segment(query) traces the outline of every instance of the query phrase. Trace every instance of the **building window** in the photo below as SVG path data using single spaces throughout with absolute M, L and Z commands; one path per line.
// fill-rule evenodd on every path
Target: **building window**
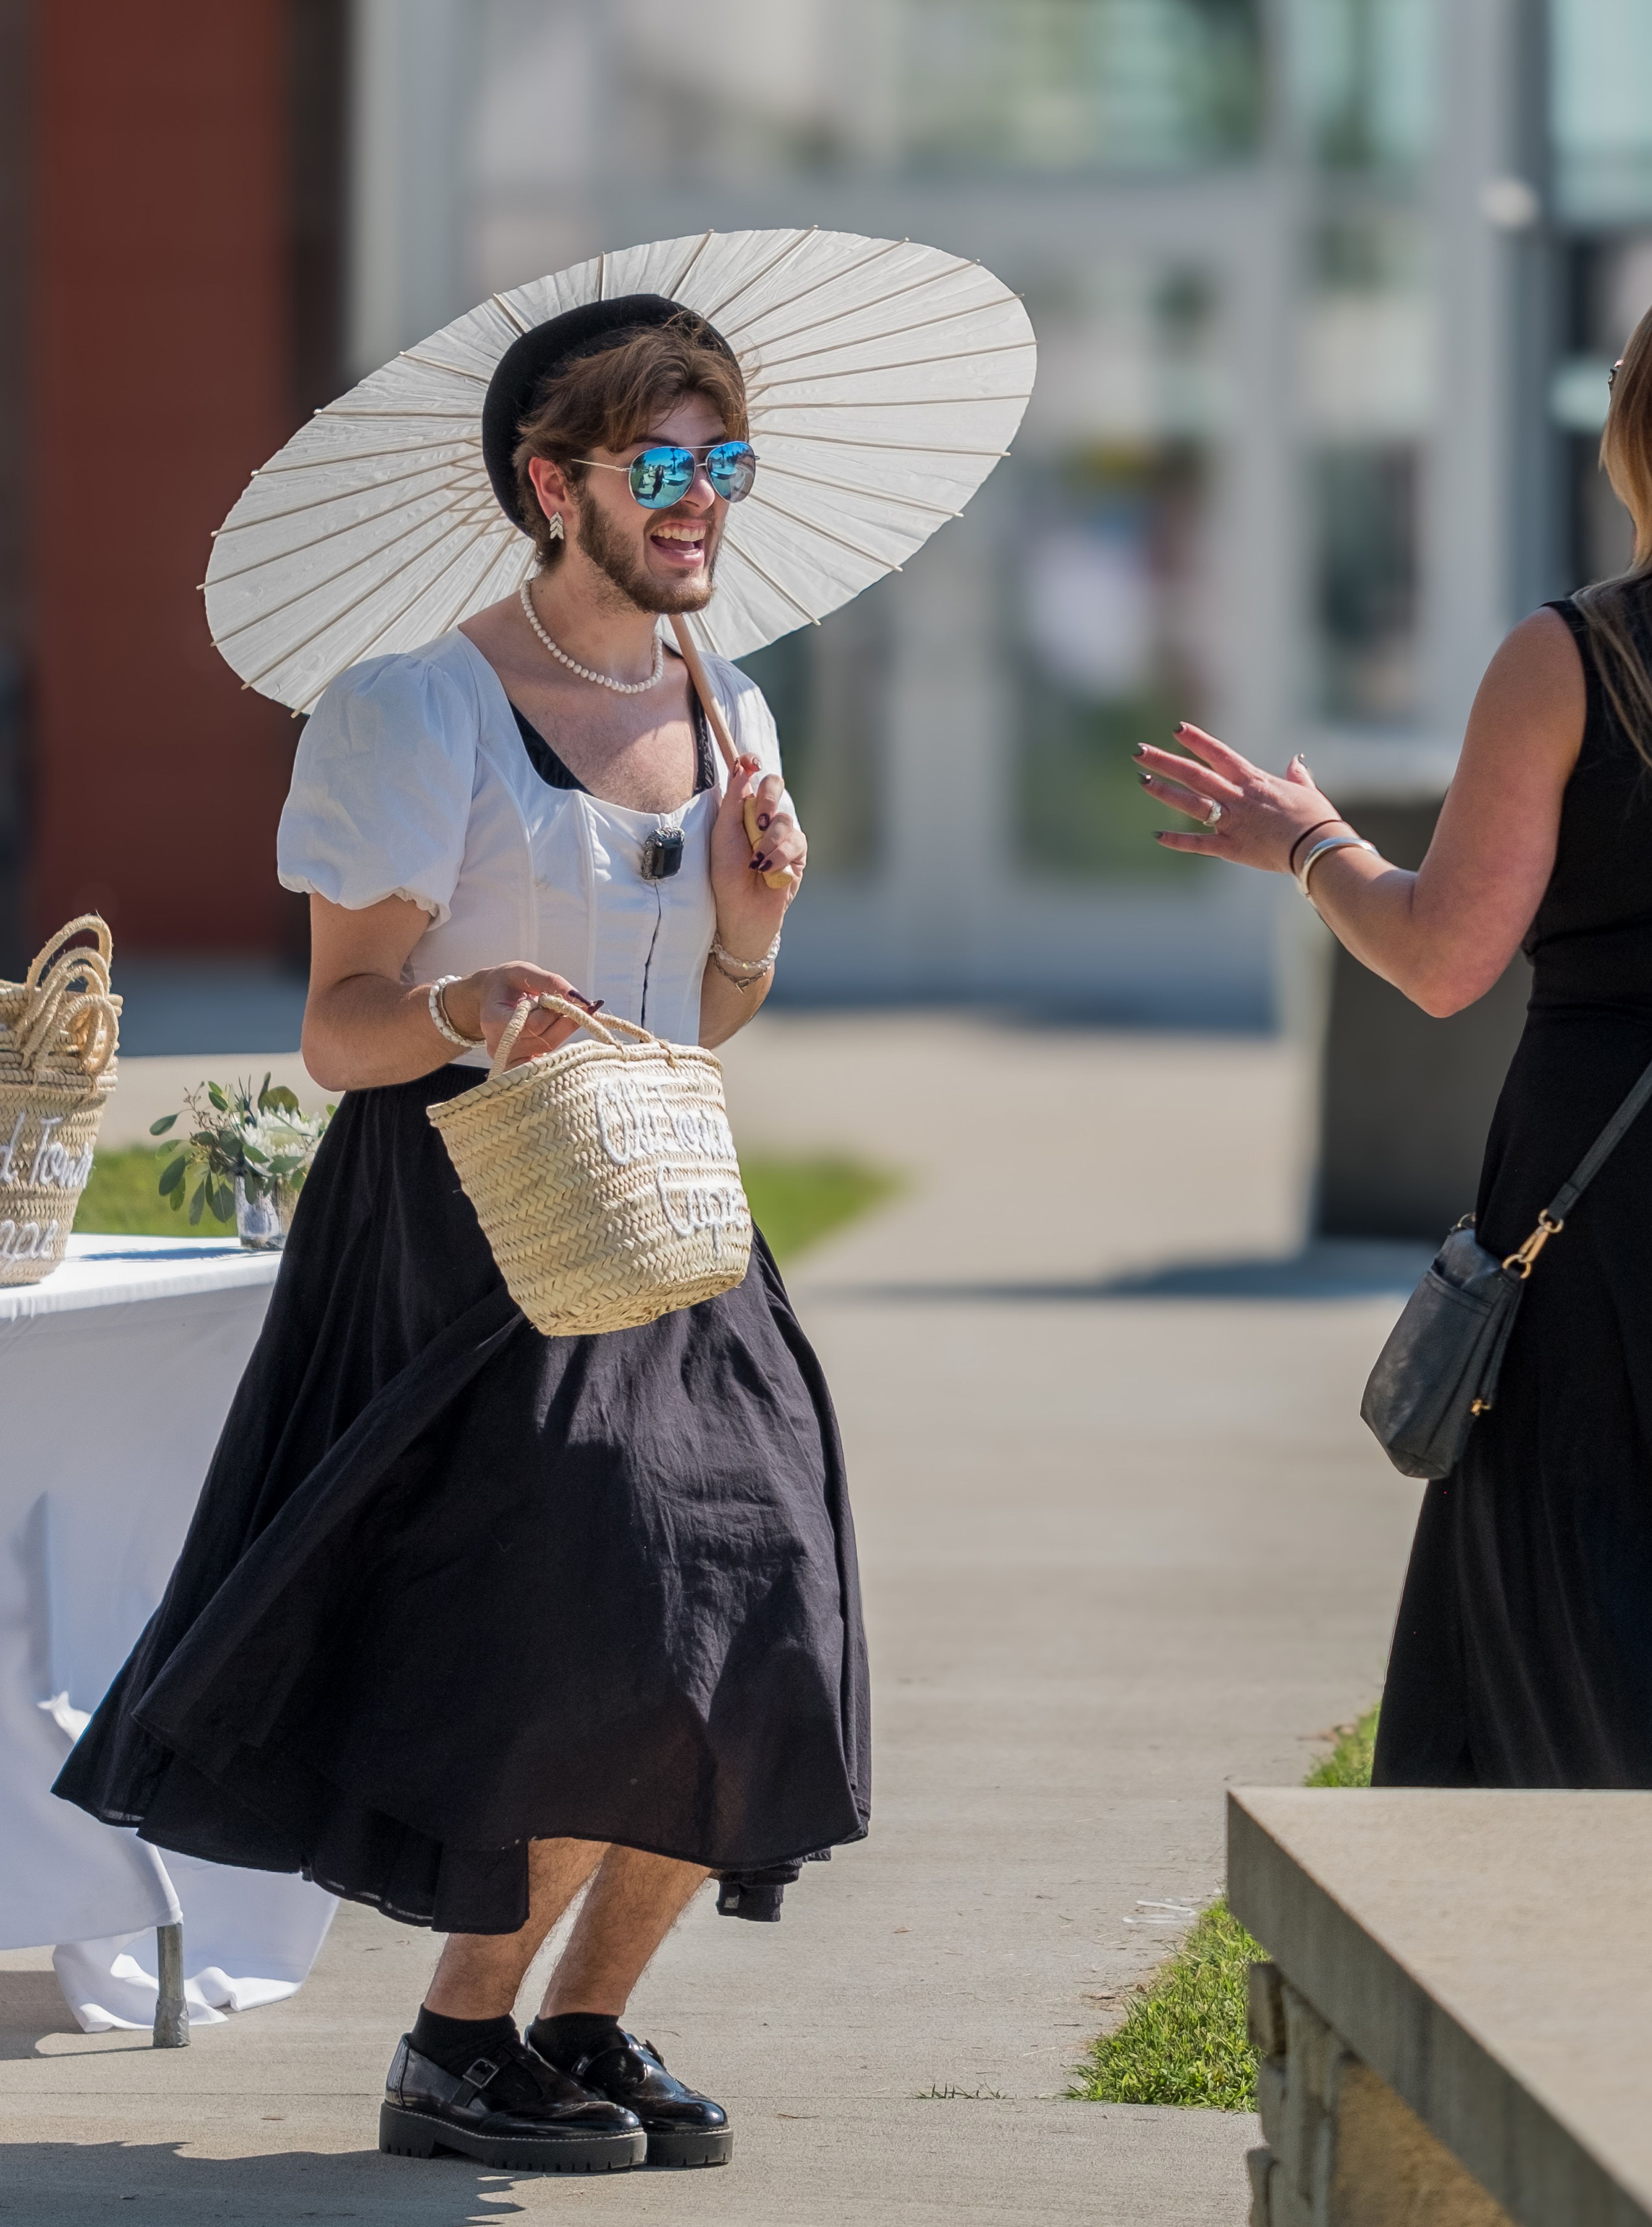
M 1560 215 L 1575 225 L 1631 223 L 1652 214 L 1652 11 L 1643 0 L 1550 0 L 1550 108 L 1555 197 Z
M 843 878 L 869 877 L 882 861 L 878 800 L 887 791 L 881 770 L 885 761 L 890 637 L 888 601 L 875 586 L 816 627 L 803 627 L 737 661 L 762 688 L 776 721 L 786 778 L 809 841 L 810 873 Z
M 1402 172 L 1414 169 L 1425 156 L 1432 131 L 1432 95 L 1438 71 L 1433 41 L 1435 0 L 1292 0 L 1289 16 L 1291 82 L 1297 112 L 1312 158 L 1327 170 L 1361 173 Z
M 1242 157 L 1257 146 L 1263 115 L 1260 29 L 1256 0 L 903 0 L 900 127 L 906 158 L 918 164 L 959 162 L 1043 169 L 1096 168 L 1153 171 L 1202 165 Z
M 1369 443 L 1326 448 L 1312 458 L 1311 501 L 1319 657 L 1318 711 L 1330 721 L 1381 726 L 1404 724 L 1414 718 L 1418 707 L 1417 552 L 1418 450 L 1408 443 Z

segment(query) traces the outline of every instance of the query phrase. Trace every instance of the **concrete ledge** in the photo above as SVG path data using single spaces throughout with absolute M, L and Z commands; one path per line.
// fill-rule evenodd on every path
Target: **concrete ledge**
M 1228 1883 L 1232 1909 L 1269 1951 L 1287 1986 L 1522 2227 L 1642 2227 L 1652 2221 L 1652 1908 L 1646 1892 L 1652 1793 L 1411 1790 L 1330 1790 L 1268 1789 L 1232 1792 L 1228 1806 Z

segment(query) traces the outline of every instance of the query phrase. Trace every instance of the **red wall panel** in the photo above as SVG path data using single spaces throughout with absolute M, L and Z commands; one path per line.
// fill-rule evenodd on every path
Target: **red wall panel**
M 243 690 L 209 643 L 199 594 L 211 533 L 258 463 L 291 431 L 285 0 L 83 0 L 37 10 L 32 334 L 35 803 L 32 906 L 40 932 L 89 907 L 110 918 L 118 953 L 275 952 L 280 941 L 272 839 L 296 732 L 285 712 Z

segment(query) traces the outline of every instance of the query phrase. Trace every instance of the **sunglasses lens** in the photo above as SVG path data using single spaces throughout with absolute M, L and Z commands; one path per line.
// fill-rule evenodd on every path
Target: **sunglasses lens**
M 661 447 L 646 450 L 631 463 L 628 475 L 631 490 L 638 503 L 651 509 L 666 508 L 684 498 L 693 483 L 696 469 L 692 454 L 684 448 Z
M 732 440 L 711 448 L 706 457 L 706 472 L 718 495 L 730 501 L 740 501 L 749 493 L 755 481 L 757 459 L 749 443 Z

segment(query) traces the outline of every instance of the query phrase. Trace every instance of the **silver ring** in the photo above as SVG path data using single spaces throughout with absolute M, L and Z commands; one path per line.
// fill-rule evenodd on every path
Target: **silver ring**
M 1202 825 L 1208 829 L 1215 829 L 1224 815 L 1224 808 L 1219 801 L 1211 800 L 1207 814 L 1203 816 Z

